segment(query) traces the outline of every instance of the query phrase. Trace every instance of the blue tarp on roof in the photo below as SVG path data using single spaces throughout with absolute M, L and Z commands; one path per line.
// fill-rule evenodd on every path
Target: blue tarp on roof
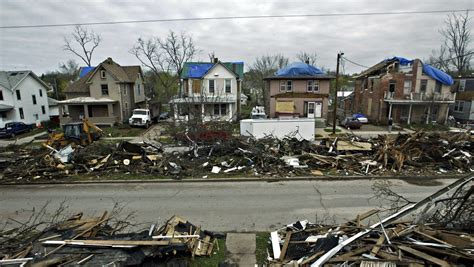
M 79 76 L 80 78 L 84 77 L 88 73 L 93 70 L 94 70 L 95 67 L 82 67 L 80 68 L 80 72 Z
M 428 64 L 423 64 L 423 72 L 427 75 L 440 82 L 445 85 L 452 85 L 454 82 L 452 77 L 448 74 Z
M 427 75 L 445 85 L 452 85 L 454 82 L 451 76 L 448 74 L 428 64 L 422 63 L 423 65 L 423 72 Z M 413 63 L 413 60 L 411 60 L 401 57 L 392 57 L 394 58 L 384 60 L 384 62 L 393 61 L 397 61 L 402 65 L 407 65 Z
M 198 63 L 194 64 L 192 63 L 188 65 L 188 71 L 186 76 L 189 78 L 200 78 L 206 73 L 207 73 L 209 69 L 213 67 L 214 64 L 212 63 Z
M 321 70 L 311 65 L 305 63 L 299 62 L 294 63 L 290 64 L 284 68 L 277 71 L 275 75 L 278 76 L 312 76 L 321 74 L 325 74 Z

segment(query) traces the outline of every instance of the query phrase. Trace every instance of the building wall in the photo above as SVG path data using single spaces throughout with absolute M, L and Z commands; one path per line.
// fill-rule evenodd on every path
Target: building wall
M 304 107 L 304 102 L 322 102 L 322 118 L 327 118 L 328 108 L 328 99 L 327 95 L 329 94 L 330 86 L 330 80 L 319 80 L 319 91 L 315 92 L 307 92 L 307 86 L 308 80 L 292 80 L 292 92 L 294 93 L 294 97 L 278 97 L 278 95 L 285 92 L 280 91 L 280 84 L 281 80 L 269 80 L 267 83 L 269 87 L 270 94 L 268 95 L 269 101 L 269 115 L 272 119 L 277 116 L 276 107 L 276 101 L 293 101 L 294 105 L 294 112 L 299 114 L 300 118 L 305 116 Z M 314 97 L 310 96 L 314 93 Z
M 456 97 L 457 105 L 462 105 L 463 107 L 462 112 L 458 111 L 454 109 L 456 104 L 450 104 L 450 115 L 454 116 L 455 119 L 461 122 L 470 122 L 474 121 L 474 78 L 467 77 L 465 78 L 460 78 L 455 80 L 455 84 L 453 85 L 453 89 L 457 92 Z M 465 80 L 465 87 L 464 91 L 459 91 L 460 80 Z
M 203 90 L 202 94 L 207 95 L 207 96 L 212 95 L 209 91 L 209 80 L 215 80 L 215 91 L 214 95 L 223 97 L 228 96 L 232 96 L 237 97 L 237 80 L 234 74 L 221 65 L 217 64 L 211 69 L 208 74 L 204 76 L 202 82 Z M 230 78 L 231 82 L 231 93 L 225 93 L 225 80 Z M 192 84 L 190 89 L 190 97 L 192 94 Z
M 14 106 L 12 110 L 5 112 L 5 118 L 1 118 L 0 125 L 2 128 L 6 122 L 19 121 L 29 124 L 34 124 L 38 121 L 49 121 L 49 109 L 47 93 L 47 88 L 30 75 L 28 75 L 16 88 L 15 90 L 11 91 L 5 88 L 1 88 L 4 100 L 0 102 L 0 104 L 4 104 Z M 23 108 L 24 119 L 20 118 L 19 108 Z M 21 100 L 17 100 L 16 90 L 19 90 L 21 95 Z M 35 95 L 37 104 L 33 104 L 32 95 Z M 40 96 L 39 90 L 42 89 L 42 96 Z M 42 112 L 42 105 L 45 109 L 45 113 Z M 37 114 L 38 119 L 35 118 Z
M 145 90 L 144 83 L 142 77 L 142 75 L 140 74 L 135 81 L 134 85 L 133 86 L 133 98 L 135 103 L 145 102 Z

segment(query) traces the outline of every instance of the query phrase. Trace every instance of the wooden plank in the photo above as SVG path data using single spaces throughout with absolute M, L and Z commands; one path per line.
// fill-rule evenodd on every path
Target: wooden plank
M 48 240 L 43 242 L 44 245 L 62 245 L 85 246 L 99 246 L 112 247 L 117 246 L 115 247 L 124 246 L 161 246 L 168 245 L 169 241 L 144 240 Z
M 274 232 L 271 232 L 271 240 L 273 252 L 274 259 L 279 259 L 281 254 L 281 250 L 279 241 L 278 234 L 275 230 Z
M 365 247 L 360 247 L 350 251 L 344 254 L 337 256 L 332 259 L 333 260 L 337 262 L 343 262 L 348 260 L 346 259 L 348 259 L 361 254 L 370 250 L 370 246 L 363 246 Z
M 316 258 L 326 252 L 324 251 L 320 251 L 318 252 L 317 252 L 305 260 L 300 264 L 300 266 L 304 266 L 304 265 L 309 263 L 316 259 Z
M 374 246 L 371 251 L 370 255 L 372 256 L 376 256 L 384 242 L 385 242 L 386 238 L 384 234 L 381 234 L 379 238 Z
M 280 258 L 279 256 L 280 261 L 283 261 L 285 258 L 286 254 L 290 241 L 292 233 L 293 232 L 287 232 L 284 243 L 282 248 Z
M 399 249 L 409 253 L 426 260 L 428 261 L 444 267 L 447 267 L 452 266 L 447 262 L 445 261 L 432 256 L 425 253 L 406 246 L 399 245 L 398 247 Z

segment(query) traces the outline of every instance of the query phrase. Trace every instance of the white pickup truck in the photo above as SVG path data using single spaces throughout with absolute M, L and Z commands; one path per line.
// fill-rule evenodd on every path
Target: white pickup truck
M 134 109 L 132 115 L 129 119 L 129 125 L 132 126 L 139 126 L 147 128 L 152 124 L 152 120 L 151 113 L 149 109 Z

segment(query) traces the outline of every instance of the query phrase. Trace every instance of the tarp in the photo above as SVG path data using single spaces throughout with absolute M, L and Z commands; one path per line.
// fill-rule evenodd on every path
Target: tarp
M 427 75 L 445 85 L 452 85 L 454 82 L 452 77 L 448 74 L 428 64 L 422 63 L 423 65 L 423 72 Z M 388 59 L 384 60 L 384 62 L 394 61 L 398 61 L 401 65 L 407 65 L 412 63 L 414 61 L 401 57 L 395 57 Z
M 312 76 L 322 74 L 324 74 L 321 70 L 311 65 L 304 63 L 300 62 L 296 62 L 296 63 L 289 64 L 288 66 L 277 71 L 275 75 L 278 76 Z
M 397 61 L 401 64 L 399 65 L 407 65 L 413 63 L 413 60 L 411 60 L 401 57 L 395 57 L 397 56 L 394 57 L 389 59 L 385 59 L 384 62 L 393 61 Z
M 452 85 L 454 82 L 452 77 L 446 73 L 428 64 L 423 64 L 423 72 L 427 75 L 440 82 L 445 85 Z
M 213 67 L 214 64 L 212 63 L 200 63 L 196 64 L 189 64 L 188 67 L 187 78 L 202 78 L 202 77 L 209 69 Z
M 94 70 L 95 67 L 91 67 L 87 66 L 89 67 L 82 67 L 80 68 L 80 72 L 79 77 L 81 78 L 83 77 L 88 73 L 93 70 Z

